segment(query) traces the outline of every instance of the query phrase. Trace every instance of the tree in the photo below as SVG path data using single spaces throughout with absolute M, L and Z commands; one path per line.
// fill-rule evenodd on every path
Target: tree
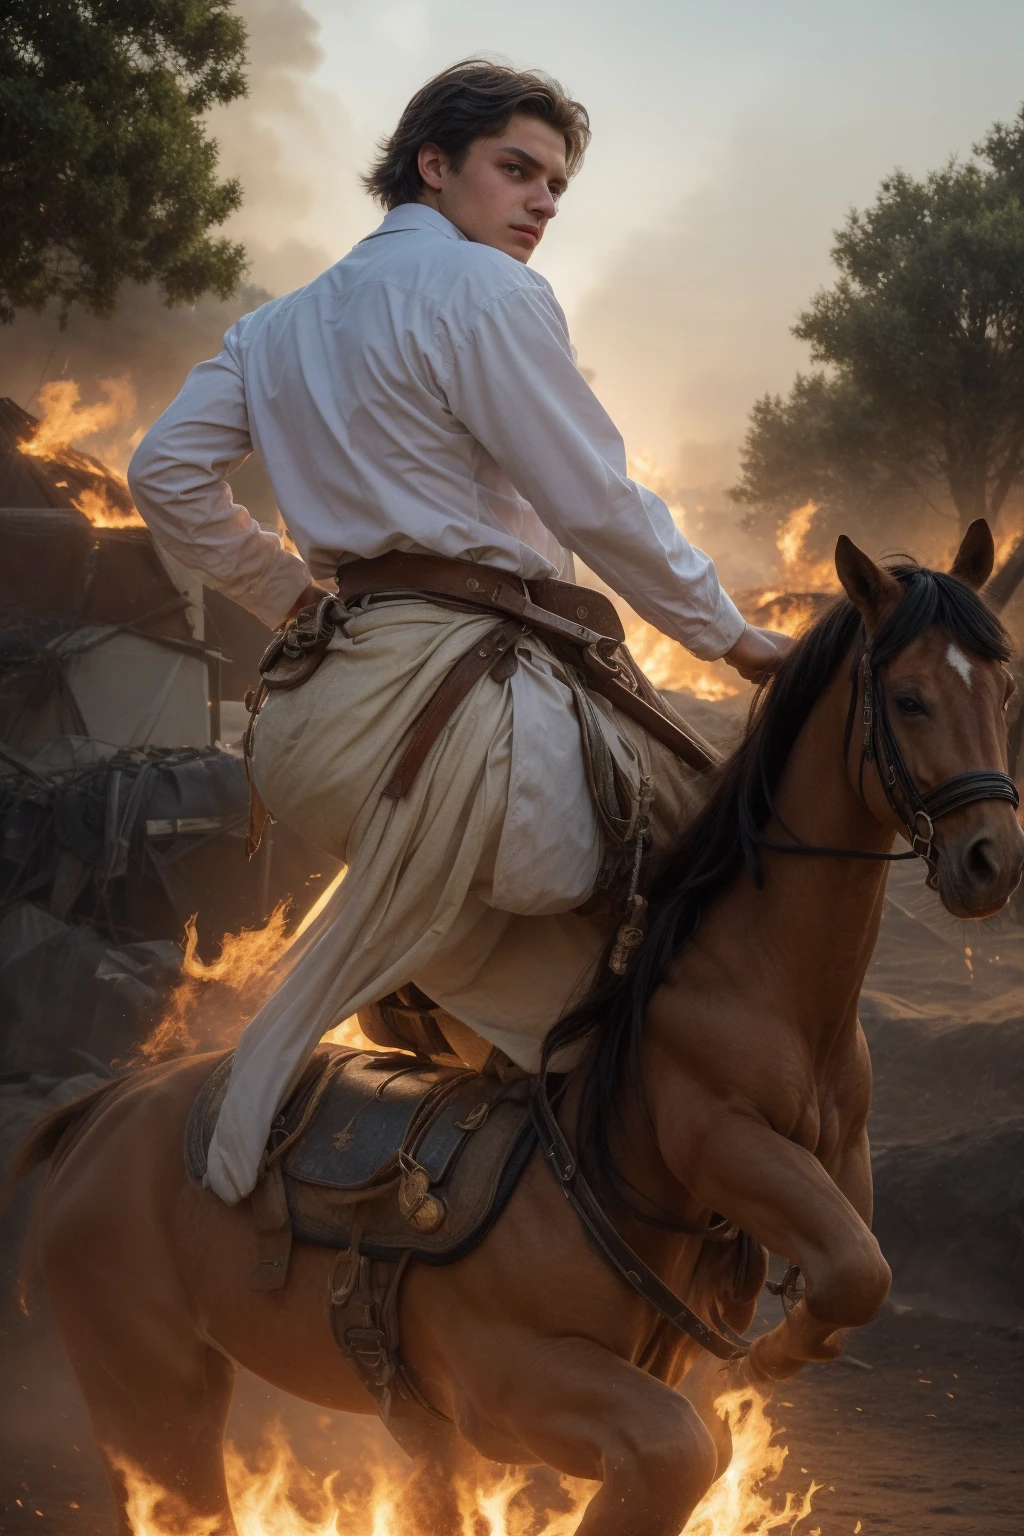
M 742 456 L 742 475 L 734 499 L 775 511 L 782 496 L 792 506 L 813 498 L 849 512 L 880 494 L 888 505 L 933 505 L 951 501 L 963 530 L 978 515 L 993 523 L 1024 472 L 1024 107 L 1012 126 L 995 125 L 968 164 L 954 161 L 920 181 L 899 170 L 883 181 L 877 201 L 864 212 L 851 211 L 831 253 L 841 275 L 832 289 L 818 293 L 792 329 L 826 371 L 798 379 L 787 400 L 767 395 L 755 405 Z
M 213 103 L 227 103 L 245 94 L 245 27 L 228 0 L 14 0 L 5 0 L 0 19 L 0 228 L 0 320 L 10 323 L 19 307 L 37 310 L 56 298 L 63 320 L 75 302 L 98 314 L 111 314 L 122 282 L 158 282 L 168 305 L 192 302 L 208 291 L 226 298 L 246 271 L 243 247 L 207 233 L 240 205 L 238 181 L 216 179 L 217 144 L 206 136 L 202 116 Z

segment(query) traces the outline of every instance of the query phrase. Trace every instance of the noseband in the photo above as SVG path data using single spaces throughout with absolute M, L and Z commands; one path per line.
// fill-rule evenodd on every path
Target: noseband
M 876 762 L 879 779 L 888 804 L 905 829 L 911 851 L 904 853 L 884 853 L 810 845 L 793 832 L 780 817 L 765 783 L 765 793 L 770 812 L 793 841 L 786 843 L 773 842 L 757 834 L 757 846 L 776 852 L 894 862 L 921 857 L 929 867 L 928 886 L 934 890 L 938 884 L 934 852 L 935 821 L 966 805 L 985 800 L 1002 800 L 1019 807 L 1019 795 L 1011 776 L 1000 770 L 974 770 L 948 778 L 928 791 L 920 791 L 905 761 L 889 721 L 884 691 L 877 683 L 868 645 L 864 648 L 860 663 L 853 666 L 851 695 L 844 737 L 844 762 L 848 762 L 856 715 L 859 679 L 863 687 L 863 737 L 857 785 L 862 798 L 865 765 Z

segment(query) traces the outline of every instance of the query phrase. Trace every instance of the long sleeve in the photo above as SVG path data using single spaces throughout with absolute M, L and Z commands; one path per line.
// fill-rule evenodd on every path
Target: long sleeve
M 197 365 L 190 373 L 180 393 L 140 442 L 128 468 L 128 481 L 136 506 L 157 541 L 190 570 L 273 626 L 281 621 L 311 578 L 306 563 L 283 547 L 278 534 L 264 530 L 243 506 L 234 503 L 226 477 L 252 452 L 243 379 L 237 355 L 235 326 L 225 337 L 225 349 L 215 358 Z
M 553 533 L 652 624 L 703 659 L 716 659 L 731 649 L 744 630 L 744 620 L 720 584 L 712 560 L 685 540 L 660 497 L 628 478 L 624 445 L 618 431 L 575 365 L 563 315 L 550 292 L 540 285 L 515 288 L 476 313 L 463 335 L 448 335 L 448 376 L 442 379 L 450 409 L 487 450 Z

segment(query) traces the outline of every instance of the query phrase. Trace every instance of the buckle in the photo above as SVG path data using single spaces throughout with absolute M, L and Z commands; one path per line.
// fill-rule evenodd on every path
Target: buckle
M 911 836 L 911 849 L 919 857 L 930 862 L 933 851 L 934 829 L 933 821 L 925 810 L 921 809 L 915 811 L 908 826 Z M 918 824 L 922 819 L 926 827 L 924 833 L 919 830 Z M 919 842 L 924 847 L 919 847 Z
M 389 1382 L 394 1373 L 385 1332 L 380 1328 L 369 1328 L 351 1327 L 345 1330 L 344 1337 L 347 1351 L 359 1369 L 367 1373 L 377 1386 L 384 1386 Z

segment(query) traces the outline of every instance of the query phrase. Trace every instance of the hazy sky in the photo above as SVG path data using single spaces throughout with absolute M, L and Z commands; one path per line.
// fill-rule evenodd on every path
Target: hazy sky
M 253 91 L 249 101 L 217 115 L 225 162 L 247 182 L 247 204 L 236 224 L 253 249 L 253 278 L 278 292 L 295 285 L 346 251 L 379 217 L 356 183 L 378 137 L 391 128 L 409 95 L 430 74 L 459 57 L 482 51 L 550 70 L 589 107 L 596 136 L 586 164 L 535 259 L 567 309 L 577 349 L 635 453 L 652 449 L 686 484 L 727 478 L 752 400 L 765 389 L 785 389 L 806 355 L 787 330 L 796 311 L 829 276 L 829 237 L 848 207 L 869 201 L 881 177 L 896 164 L 919 173 L 969 149 L 994 119 L 1012 117 L 1024 97 L 1024 7 L 1008 0 L 861 0 L 857 3 L 741 0 L 715 6 L 693 0 L 442 0 L 240 0 L 252 33 Z

